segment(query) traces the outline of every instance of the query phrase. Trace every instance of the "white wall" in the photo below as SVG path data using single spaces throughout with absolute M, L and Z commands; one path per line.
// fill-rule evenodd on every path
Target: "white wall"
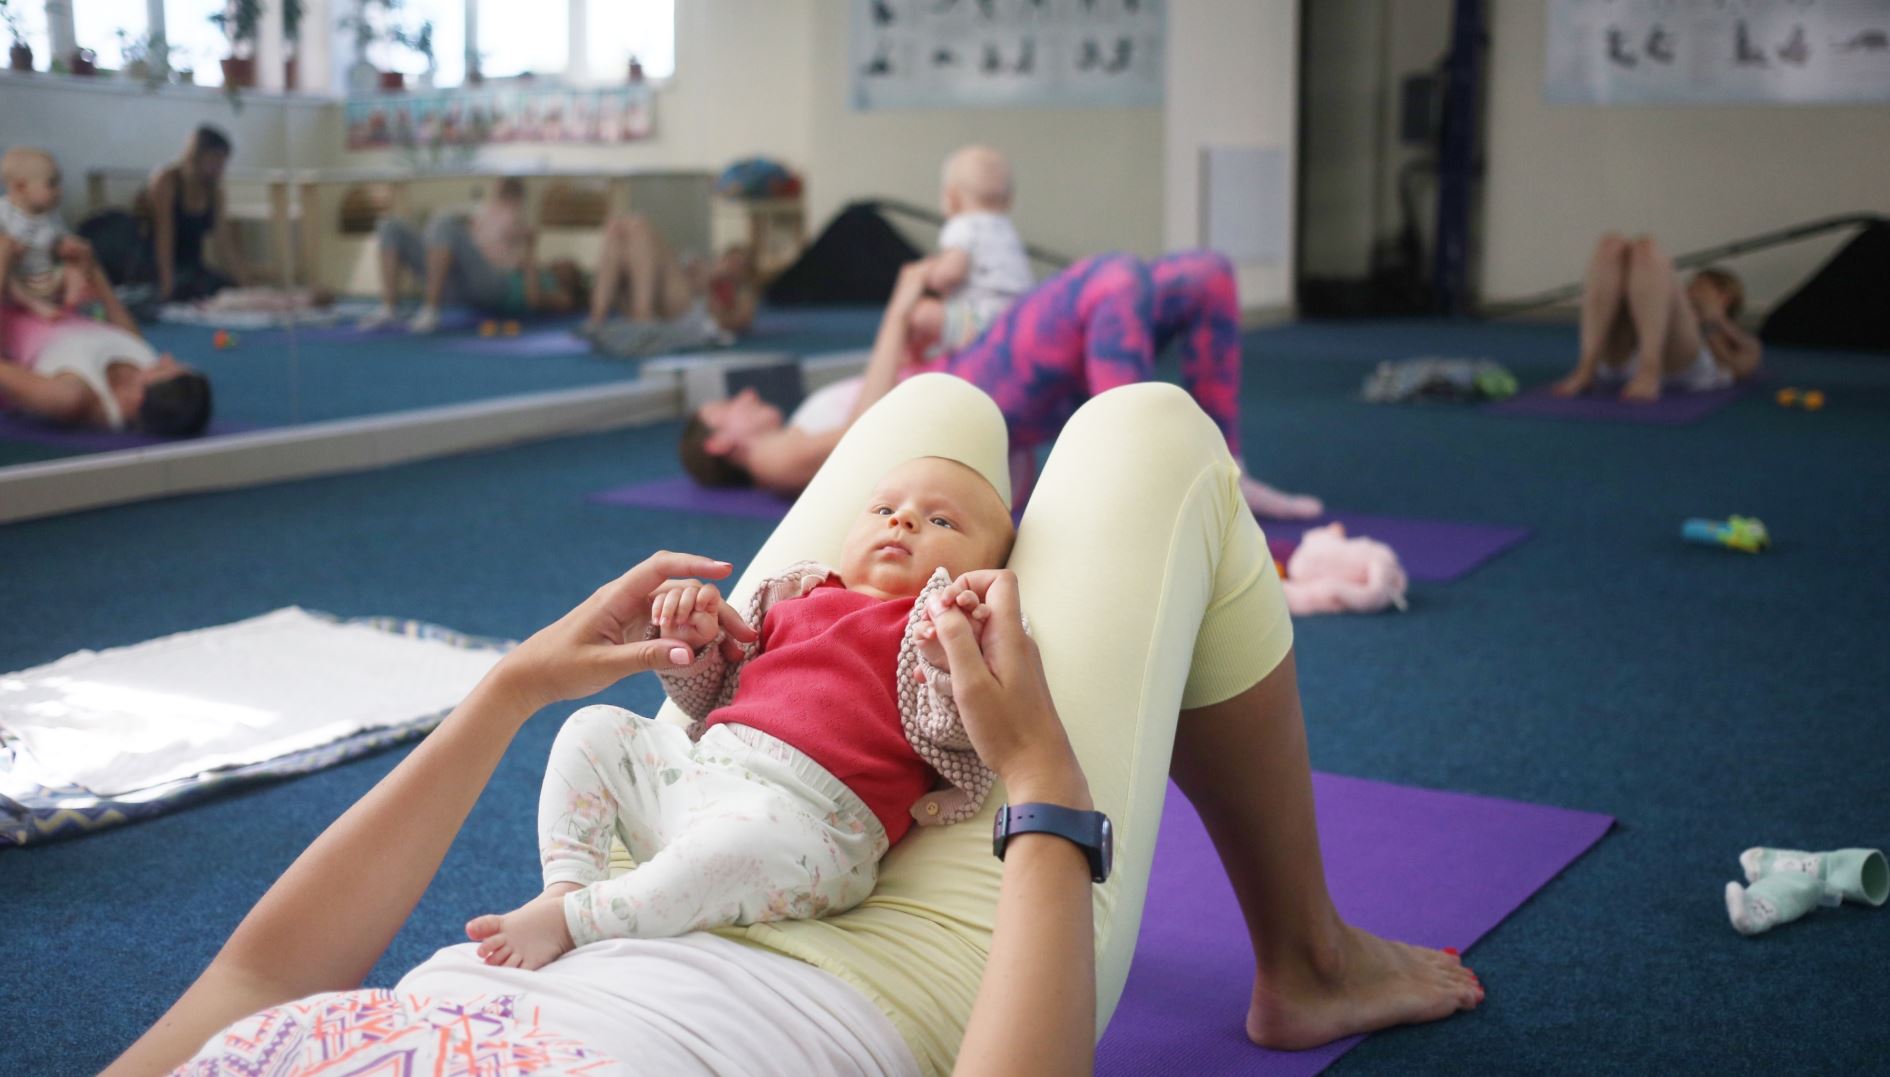
M 1487 187 L 1485 191 L 1483 290 L 1486 300 L 1517 296 L 1577 280 L 1596 235 L 1606 229 L 1654 232 L 1671 251 L 1700 248 L 1820 217 L 1856 210 L 1890 211 L 1890 109 L 1879 106 L 1701 107 L 1607 107 L 1549 106 L 1542 102 L 1545 0 L 1505 0 L 1493 5 Z M 1796 286 L 1840 241 L 1801 243 L 1727 263 L 1746 278 L 1751 305 L 1762 309 Z
M 807 174 L 810 216 L 816 228 L 847 201 L 878 194 L 935 208 L 942 161 L 955 148 L 973 142 L 987 143 L 1010 156 L 1018 185 L 1013 217 L 1027 241 L 1075 257 L 1117 248 L 1147 255 L 1162 249 L 1161 108 L 918 109 L 856 112 L 847 104 L 849 12 L 852 0 L 814 3 L 810 158 L 816 165 Z
M 1295 172 L 1298 83 L 1298 4 L 1292 0 L 1171 0 L 1169 7 L 1169 57 L 1162 158 L 1164 186 L 1163 238 L 1168 249 L 1200 245 L 1200 155 L 1209 146 L 1258 146 L 1284 149 L 1289 189 Z M 1239 266 L 1240 293 L 1244 308 L 1276 308 L 1290 305 L 1294 278 L 1291 197 L 1286 212 L 1287 256 L 1280 265 Z
M 180 156 L 190 132 L 198 125 L 211 122 L 229 134 L 236 148 L 232 168 L 239 171 L 305 167 L 318 162 L 305 155 L 291 162 L 290 151 L 310 156 L 339 136 L 339 115 L 333 107 L 313 100 L 297 100 L 251 94 L 237 110 L 217 91 L 200 88 L 169 88 L 150 93 L 115 78 L 93 80 L 0 72 L 0 90 L 6 102 L 0 109 L 0 146 L 31 145 L 51 151 L 61 164 L 65 184 L 63 211 L 72 224 L 86 211 L 86 172 L 96 168 L 129 168 L 146 171 Z

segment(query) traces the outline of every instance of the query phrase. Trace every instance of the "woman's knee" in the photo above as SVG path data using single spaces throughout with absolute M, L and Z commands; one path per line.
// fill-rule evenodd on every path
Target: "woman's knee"
M 1672 261 L 1652 236 L 1642 236 L 1633 241 L 1628 247 L 1628 261 L 1632 271 L 1668 274 L 1672 273 Z
M 413 234 L 413 228 L 407 222 L 391 218 L 383 218 L 376 225 L 375 233 L 377 245 L 382 248 L 398 247 L 403 239 Z
M 429 248 L 453 245 L 457 234 L 465 227 L 465 219 L 455 214 L 437 214 L 428 221 L 422 233 L 423 242 Z
M 1216 424 L 1187 391 L 1168 382 L 1150 381 L 1110 389 L 1088 400 L 1074 413 L 1059 439 L 1091 442 L 1098 446 L 1121 445 L 1136 453 L 1205 451 L 1210 456 L 1227 456 L 1226 443 Z
M 1594 260 L 1616 264 L 1622 260 L 1630 246 L 1630 241 L 1619 233 L 1611 231 L 1603 234 L 1597 242 L 1594 253 Z

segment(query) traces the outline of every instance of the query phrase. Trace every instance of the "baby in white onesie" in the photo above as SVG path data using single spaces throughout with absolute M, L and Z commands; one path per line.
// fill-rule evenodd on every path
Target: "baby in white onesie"
M 952 353 L 972 343 L 986 327 L 1035 284 L 1024 245 L 1009 216 L 1014 191 L 1009 163 L 999 152 L 983 146 L 968 146 L 953 153 L 945 163 L 941 183 L 941 208 L 947 219 L 939 239 L 940 252 L 925 259 L 928 296 L 916 305 L 908 323 L 908 338 L 915 350 Z

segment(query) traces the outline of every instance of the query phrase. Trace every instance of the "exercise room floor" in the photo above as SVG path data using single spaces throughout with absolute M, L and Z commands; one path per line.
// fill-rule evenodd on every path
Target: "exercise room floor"
M 1890 604 L 1883 536 L 1890 533 L 1890 366 L 1882 357 L 1782 354 L 1770 363 L 1770 384 L 1823 387 L 1830 403 L 1818 414 L 1778 408 L 1763 390 L 1690 427 L 1595 424 L 1491 416 L 1452 406 L 1370 406 L 1356 400 L 1358 384 L 1375 360 L 1425 354 L 1497 358 L 1532 384 L 1573 359 L 1567 328 L 1400 323 L 1292 326 L 1249 335 L 1244 420 L 1249 459 L 1264 477 L 1351 511 L 1529 525 L 1535 536 L 1459 582 L 1414 585 L 1409 613 L 1301 620 L 1296 650 L 1315 767 L 1344 774 L 1615 814 L 1616 830 L 1467 954 L 1489 992 L 1477 1013 L 1375 1036 L 1336 1064 L 1337 1074 L 1455 1072 L 1764 1074 L 1873 1071 L 1882 1068 L 1890 911 L 1844 906 L 1749 940 L 1728 927 L 1720 895 L 1744 847 L 1764 843 L 1812 849 L 1890 843 L 1890 730 L 1883 718 L 1890 677 L 1878 621 Z M 766 522 L 591 506 L 585 492 L 673 472 L 675 422 L 355 475 L 155 502 L 0 528 L 0 670 L 37 665 L 79 648 L 118 645 L 296 604 L 344 615 L 395 614 L 486 635 L 521 637 L 651 550 L 669 546 L 745 561 L 770 530 Z M 239 792 L 145 823 L 42 847 L 0 851 L 0 1012 L 17 1015 L 0 1039 L 0 1073 L 95 1072 L 161 1013 L 293 855 L 402 756 L 404 748 L 307 777 Z M 539 778 L 563 705 L 528 722 L 406 929 L 368 981 L 380 986 L 458 934 L 470 914 L 512 907 L 536 890 L 534 815 Z M 1682 544 L 1682 519 L 1735 513 L 1763 517 L 1777 545 L 1759 557 Z M 1201 999 L 1201 1022 L 1238 1027 L 1245 998 Z M 661 697 L 645 677 L 604 698 L 648 713 Z

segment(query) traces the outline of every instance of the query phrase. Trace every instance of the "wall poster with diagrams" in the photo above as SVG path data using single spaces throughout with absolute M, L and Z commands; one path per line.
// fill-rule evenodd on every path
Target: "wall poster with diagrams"
M 1890 102 L 1890 0 L 1548 0 L 1544 97 L 1553 104 L 1844 104 Z
M 850 31 L 850 101 L 856 110 L 917 108 L 1071 106 L 1155 107 L 1163 98 L 1165 0 L 854 0 Z

